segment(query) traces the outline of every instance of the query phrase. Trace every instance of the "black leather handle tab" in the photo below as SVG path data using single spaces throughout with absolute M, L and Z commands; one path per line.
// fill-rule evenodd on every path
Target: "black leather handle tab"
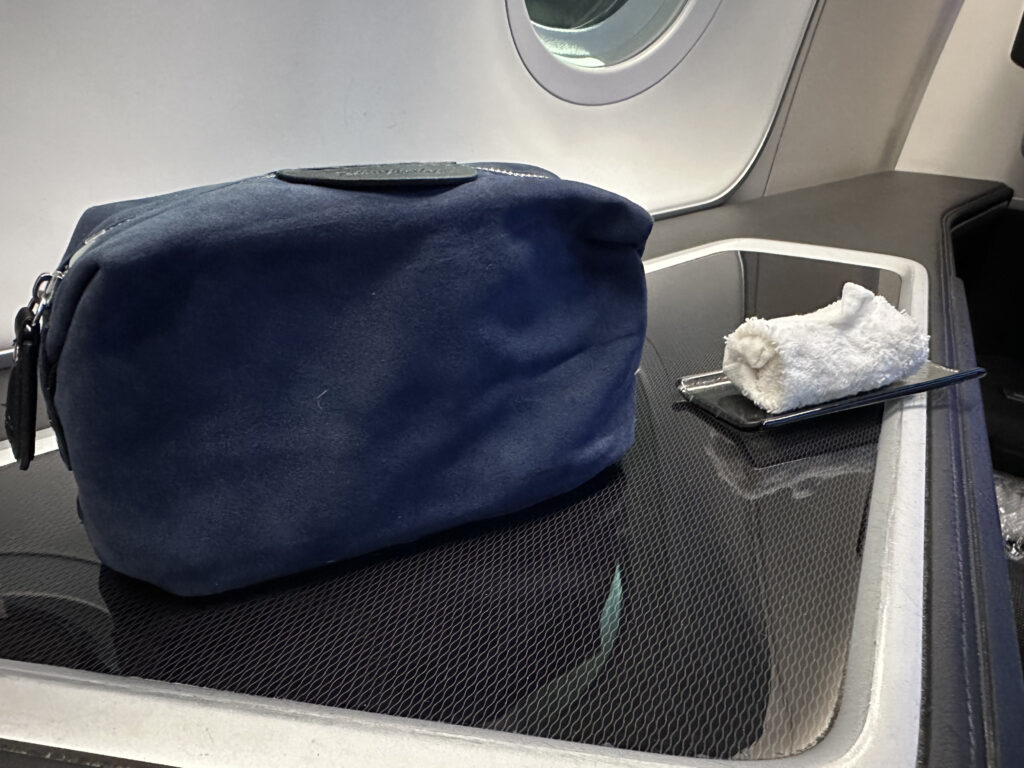
M 275 174 L 279 179 L 290 182 L 348 189 L 417 187 L 428 186 L 453 186 L 471 181 L 477 177 L 477 170 L 473 167 L 452 162 L 435 162 L 431 163 L 403 163 L 278 170 Z

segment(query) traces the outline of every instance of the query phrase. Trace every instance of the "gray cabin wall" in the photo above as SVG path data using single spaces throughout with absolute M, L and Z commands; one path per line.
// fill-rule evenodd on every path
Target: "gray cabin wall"
M 1020 149 L 1024 132 L 1024 69 L 1013 63 L 1009 56 L 1024 9 L 1023 0 L 988 0 L 966 4 L 958 18 L 933 74 L 896 167 L 901 170 L 1000 180 L 1016 190 L 1015 207 L 1024 206 L 1024 158 Z
M 816 11 L 781 110 L 764 151 L 733 199 L 743 200 L 894 168 L 930 77 L 960 9 L 963 0 L 822 0 Z

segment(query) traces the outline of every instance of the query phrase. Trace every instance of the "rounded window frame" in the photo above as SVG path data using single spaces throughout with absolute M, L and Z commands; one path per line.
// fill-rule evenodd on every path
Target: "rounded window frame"
M 525 0 L 506 0 L 506 10 L 514 44 L 524 65 L 531 75 L 545 90 L 565 101 L 581 105 L 594 106 L 623 101 L 651 88 L 671 72 L 687 55 L 710 24 L 722 0 L 688 0 L 678 14 L 652 42 L 640 51 L 620 62 L 604 66 L 590 67 L 571 64 L 548 49 L 537 33 L 527 11 Z

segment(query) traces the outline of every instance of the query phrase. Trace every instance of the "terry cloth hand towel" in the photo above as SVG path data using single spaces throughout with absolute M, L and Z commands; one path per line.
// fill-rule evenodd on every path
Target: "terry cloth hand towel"
M 896 309 L 883 298 L 854 283 L 845 283 L 840 300 L 814 312 L 772 319 L 750 318 L 725 338 L 723 372 L 746 397 L 768 412 L 775 414 L 852 395 L 881 387 L 905 377 L 917 370 L 927 359 L 928 337 L 912 318 Z

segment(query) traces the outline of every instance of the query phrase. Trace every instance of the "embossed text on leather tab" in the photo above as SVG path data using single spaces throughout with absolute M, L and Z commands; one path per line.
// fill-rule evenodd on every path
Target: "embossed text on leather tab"
M 433 162 L 429 163 L 405 163 L 341 166 L 317 168 L 279 170 L 275 174 L 279 179 L 290 182 L 342 188 L 441 186 L 453 186 L 473 180 L 478 172 L 473 167 L 452 162 Z

